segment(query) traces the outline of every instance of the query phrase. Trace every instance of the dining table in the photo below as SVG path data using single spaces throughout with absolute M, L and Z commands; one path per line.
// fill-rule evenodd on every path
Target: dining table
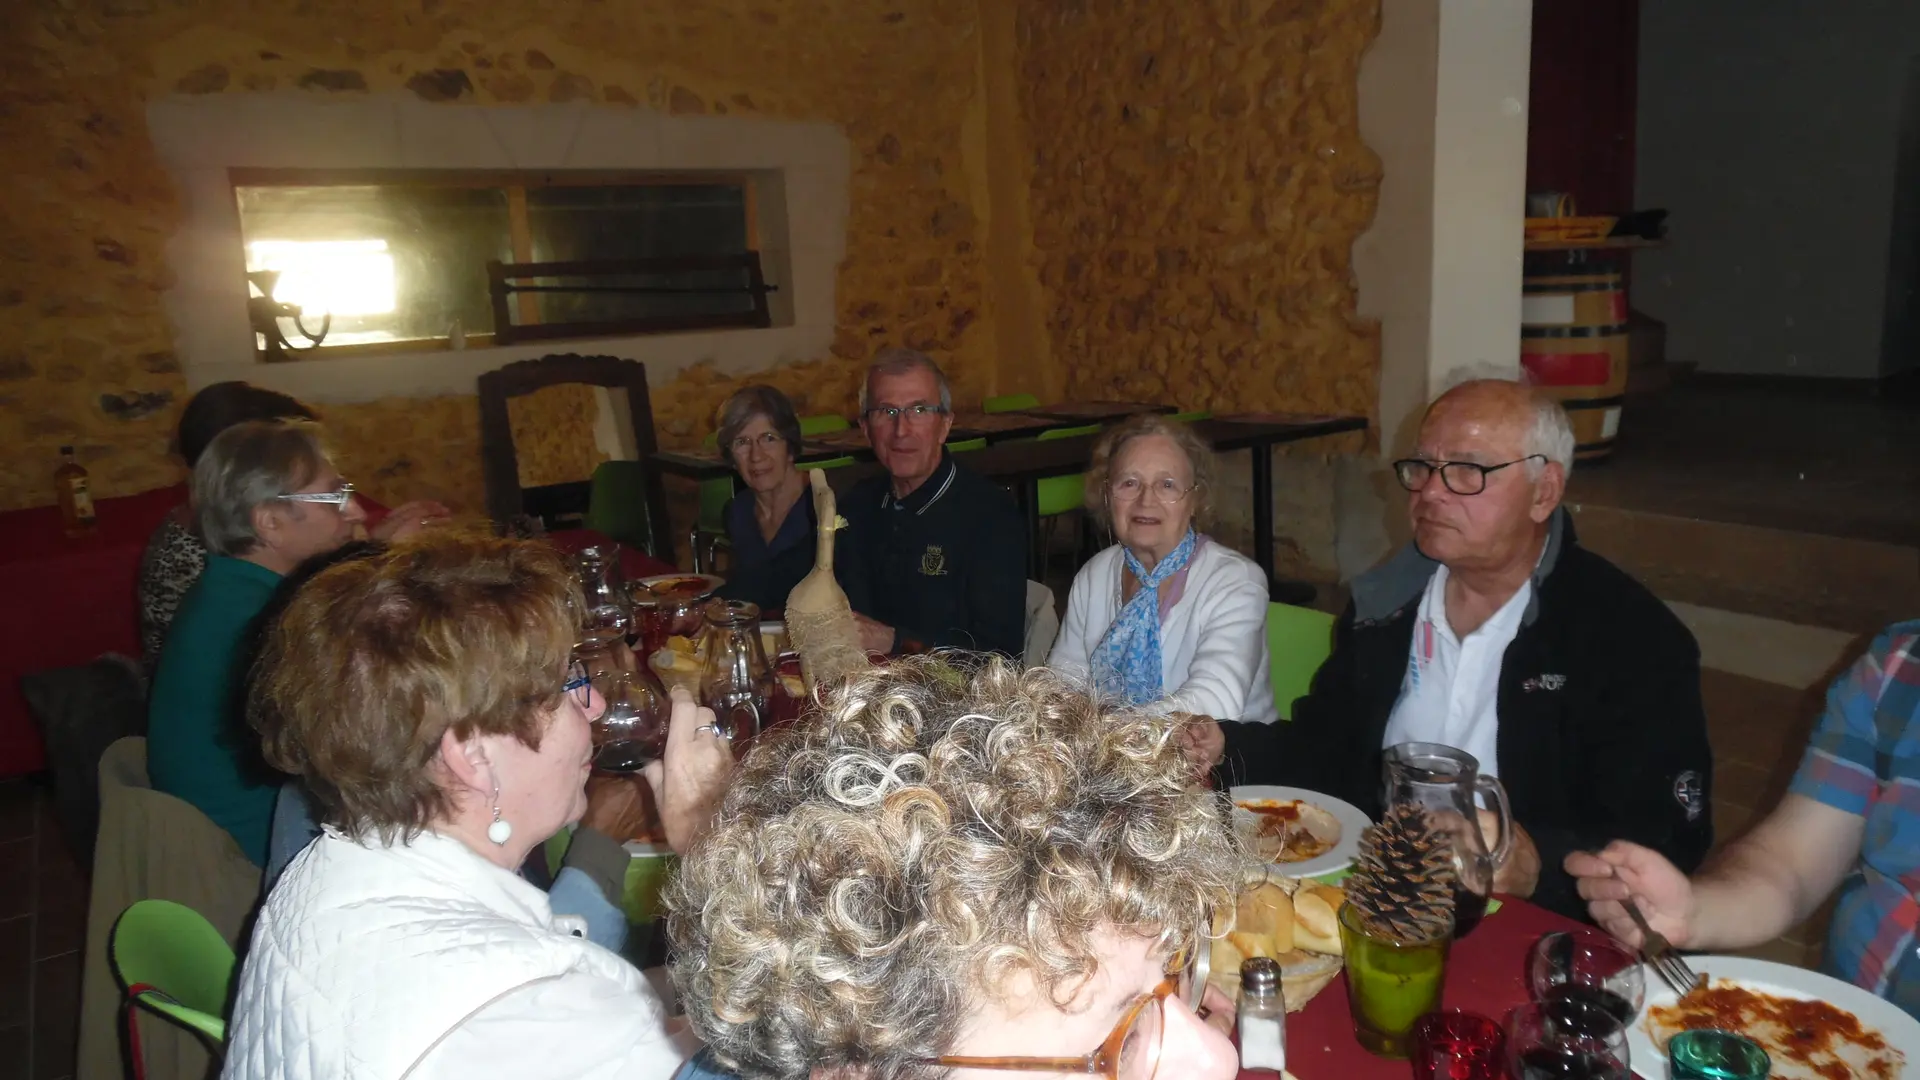
M 1500 896 L 1501 908 L 1485 917 L 1467 938 L 1452 943 L 1442 991 L 1442 1008 L 1474 1012 L 1504 1023 L 1506 1012 L 1528 1000 L 1525 970 L 1528 949 L 1545 933 L 1579 928 L 1586 925 L 1516 897 Z M 1287 1069 L 1300 1080 L 1407 1080 L 1412 1074 L 1409 1062 L 1376 1056 L 1361 1047 L 1354 1034 L 1343 973 L 1296 1013 L 1289 1014 L 1286 1027 Z M 1239 1080 L 1273 1080 L 1274 1073 L 1266 1070 L 1241 1070 Z M 1664 1077 L 1664 1069 L 1650 1063 L 1639 1063 L 1657 1070 L 1647 1074 Z

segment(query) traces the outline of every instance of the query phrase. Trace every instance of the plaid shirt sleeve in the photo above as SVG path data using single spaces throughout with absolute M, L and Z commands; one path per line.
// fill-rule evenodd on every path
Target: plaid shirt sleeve
M 1920 929 L 1920 620 L 1893 625 L 1876 639 L 1870 651 L 1830 688 L 1827 707 L 1790 790 L 1867 820 L 1857 871 L 1841 884 L 1830 925 L 1823 969 L 1883 996 L 1920 1017 L 1920 955 L 1915 952 L 1916 931 Z
M 1829 688 L 1826 707 L 1789 790 L 1846 812 L 1866 816 L 1891 762 L 1914 754 L 1920 732 L 1914 723 L 1920 712 L 1920 621 L 1895 625 L 1879 635 L 1868 652 Z

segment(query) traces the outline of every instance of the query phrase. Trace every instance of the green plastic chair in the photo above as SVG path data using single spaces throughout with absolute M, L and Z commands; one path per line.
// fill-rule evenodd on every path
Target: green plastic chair
M 1037 497 L 1038 513 L 1043 517 L 1056 515 L 1084 508 L 1084 472 L 1069 475 L 1043 478 L 1037 482 Z M 1046 430 L 1037 436 L 1036 441 L 1048 441 L 1095 434 L 1102 430 L 1099 424 Z
M 1317 610 L 1281 603 L 1270 603 L 1267 618 L 1267 634 L 1270 656 L 1270 680 L 1279 716 L 1282 720 L 1291 720 L 1291 708 L 1296 699 L 1306 694 L 1317 671 L 1331 653 L 1335 616 Z
M 651 549 L 651 531 L 646 495 L 647 473 L 641 462 L 627 460 L 609 460 L 599 464 L 592 475 L 585 525 L 622 544 L 644 551 Z
M 989 441 L 983 436 L 967 439 L 952 441 L 945 444 L 945 448 L 949 453 L 967 452 L 986 448 Z
M 990 414 L 994 413 L 1015 412 L 1039 407 L 1040 403 L 1038 397 L 1030 393 L 1014 393 L 987 398 L 983 403 L 982 411 Z
M 203 1036 L 217 1048 L 224 1047 L 226 1024 L 224 1017 L 230 982 L 236 968 L 235 954 L 229 944 L 205 918 L 189 907 L 166 900 L 150 899 L 134 903 L 121 915 L 112 932 L 110 950 L 112 963 L 127 991 L 130 1005 L 127 1011 L 128 1038 L 136 1064 L 141 1062 L 134 1002 Z
M 828 469 L 839 468 L 854 464 L 856 459 L 851 456 L 843 456 L 834 458 L 810 462 L 799 463 L 798 468 L 803 470 L 814 469 Z
M 1186 412 L 1177 413 L 1168 417 L 1169 421 L 1179 423 L 1191 423 L 1212 418 L 1213 413 L 1209 410 L 1197 410 Z

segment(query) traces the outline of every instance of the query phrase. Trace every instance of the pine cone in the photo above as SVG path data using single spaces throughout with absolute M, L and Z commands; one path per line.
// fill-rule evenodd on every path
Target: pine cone
M 1452 929 L 1455 875 L 1450 840 L 1430 827 L 1423 810 L 1418 806 L 1401 804 L 1389 807 L 1380 822 L 1364 831 L 1353 874 L 1345 884 L 1348 899 L 1370 933 L 1406 943 L 1428 942 Z

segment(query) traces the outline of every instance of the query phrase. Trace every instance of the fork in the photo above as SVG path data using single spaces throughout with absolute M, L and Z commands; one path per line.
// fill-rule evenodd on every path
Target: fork
M 1673 948 L 1663 936 L 1653 930 L 1630 896 L 1622 899 L 1622 905 L 1643 936 L 1642 955 L 1682 999 L 1701 984 L 1701 977 L 1693 972 L 1679 952 Z

